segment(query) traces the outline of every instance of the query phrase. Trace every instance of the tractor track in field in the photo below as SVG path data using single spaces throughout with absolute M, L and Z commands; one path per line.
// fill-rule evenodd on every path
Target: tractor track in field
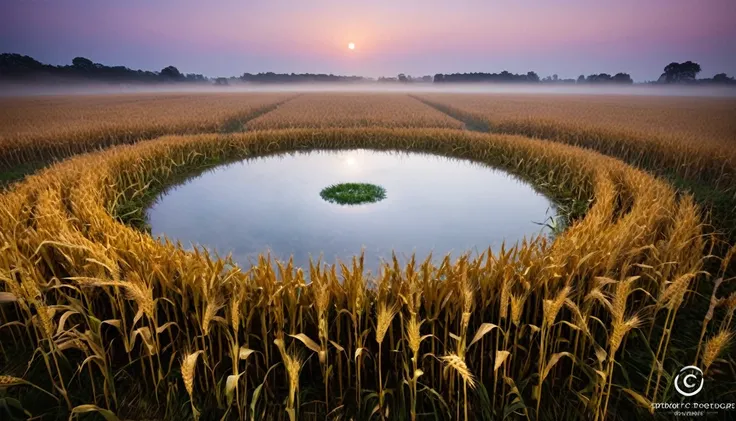
M 460 111 L 449 106 L 427 100 L 416 95 L 409 94 L 410 97 L 418 101 L 463 123 L 464 130 L 487 133 L 490 132 L 490 126 L 487 122 L 472 118 L 469 114 L 460 112 Z
M 625 157 L 614 155 L 590 146 L 582 145 L 573 145 L 581 148 L 594 151 L 620 160 L 641 170 L 665 179 L 681 193 L 690 193 L 705 211 L 710 214 L 711 228 L 723 235 L 728 244 L 733 244 L 736 240 L 736 196 L 732 198 L 722 194 L 716 189 L 704 183 L 684 178 L 674 173 L 671 169 L 646 166 Z M 471 113 L 459 110 L 453 107 L 432 101 L 413 95 L 409 96 L 463 123 L 466 130 L 488 133 L 515 135 L 538 138 L 552 142 L 559 142 L 558 139 L 543 137 L 527 132 L 520 132 L 494 129 L 489 123 L 475 117 Z

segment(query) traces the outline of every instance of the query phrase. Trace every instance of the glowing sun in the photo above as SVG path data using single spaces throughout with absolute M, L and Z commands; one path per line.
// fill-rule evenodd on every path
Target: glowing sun
M 355 44 L 352 42 L 351 41 L 348 45 L 348 49 L 353 50 L 355 49 Z

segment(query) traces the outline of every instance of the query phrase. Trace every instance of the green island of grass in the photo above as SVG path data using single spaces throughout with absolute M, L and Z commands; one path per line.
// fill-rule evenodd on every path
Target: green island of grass
M 386 192 L 384 188 L 376 185 L 365 183 L 342 183 L 340 184 L 332 185 L 325 188 L 320 192 L 320 196 L 326 201 L 333 203 L 344 205 L 354 205 L 368 203 L 374 203 L 384 199 L 386 196 Z

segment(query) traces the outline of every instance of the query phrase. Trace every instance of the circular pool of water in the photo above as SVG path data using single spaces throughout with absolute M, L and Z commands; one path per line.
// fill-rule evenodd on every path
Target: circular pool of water
M 467 252 L 478 254 L 489 247 L 498 248 L 505 241 L 509 246 L 520 240 L 549 232 L 544 223 L 555 214 L 553 202 L 526 183 L 503 171 L 478 163 L 428 154 L 364 150 L 298 152 L 255 158 L 213 168 L 163 192 L 145 213 L 153 236 L 165 236 L 186 245 L 202 246 L 222 256 L 231 253 L 236 263 L 245 268 L 256 262 L 259 253 L 270 253 L 272 258 L 286 260 L 292 255 L 297 266 L 308 267 L 310 257 L 329 263 L 348 260 L 364 250 L 366 268 L 375 272 L 381 260 L 390 260 L 392 249 L 403 262 L 414 252 L 420 261 L 431 253 L 437 261 L 449 253 L 456 257 Z M 386 197 L 380 202 L 346 206 L 327 202 L 320 197 L 320 191 L 327 186 L 348 182 L 377 184 L 385 189 Z

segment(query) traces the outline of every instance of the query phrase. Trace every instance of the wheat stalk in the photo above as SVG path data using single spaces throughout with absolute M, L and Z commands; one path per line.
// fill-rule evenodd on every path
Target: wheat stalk
M 571 290 L 570 286 L 564 286 L 553 299 L 545 299 L 543 303 L 543 307 L 544 319 L 545 323 L 549 326 L 553 325 L 556 318 L 558 314 L 569 294 Z
M 21 378 L 5 375 L 0 375 L 0 388 L 2 388 L 23 384 L 27 383 Z
M 194 352 L 187 355 L 182 359 L 180 365 L 182 376 L 186 390 L 191 399 L 193 399 L 194 384 L 196 371 L 196 363 L 198 358 L 200 354 L 204 353 L 204 351 L 201 350 Z
M 446 368 L 450 368 L 455 371 L 466 384 L 473 390 L 476 386 L 476 382 L 475 378 L 467 366 L 463 358 L 458 355 L 453 353 L 441 357 L 441 360 L 446 364 Z
M 704 348 L 702 359 L 702 364 L 704 368 L 704 372 L 707 372 L 710 367 L 713 363 L 723 352 L 730 344 L 733 338 L 733 332 L 727 331 L 722 331 L 717 334 L 706 341 Z

